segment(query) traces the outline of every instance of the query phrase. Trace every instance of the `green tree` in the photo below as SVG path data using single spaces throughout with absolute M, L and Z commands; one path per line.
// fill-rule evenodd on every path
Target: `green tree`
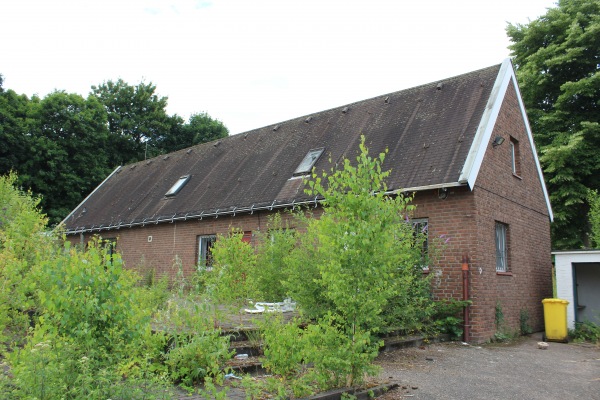
M 213 262 L 213 271 L 206 271 L 206 285 L 214 303 L 227 306 L 234 312 L 239 312 L 249 299 L 254 298 L 255 288 L 250 276 L 256 268 L 256 255 L 251 245 L 243 241 L 243 232 L 233 229 L 228 236 L 219 235 L 212 250 Z
M 324 214 L 318 219 L 309 219 L 307 227 L 307 234 L 301 236 L 301 244 L 291 256 L 303 264 L 290 269 L 301 271 L 299 276 L 293 276 L 288 289 L 294 292 L 293 298 L 317 313 L 332 312 L 352 325 L 371 330 L 377 330 L 382 324 L 382 312 L 385 306 L 392 298 L 410 293 L 408 288 L 415 284 L 415 279 L 422 276 L 420 247 L 416 245 L 413 227 L 404 220 L 412 212 L 411 197 L 400 195 L 392 196 L 386 195 L 387 188 L 385 181 L 390 171 L 382 171 L 381 166 L 385 157 L 384 152 L 374 159 L 369 155 L 363 139 L 355 165 L 345 158 L 343 168 L 321 176 L 314 175 L 309 182 L 311 196 L 323 197 Z M 314 289 L 305 281 L 313 281 L 321 295 L 314 299 Z M 311 261 L 305 260 L 299 253 L 307 254 Z M 323 309 L 318 303 L 323 303 L 327 308 Z M 409 300 L 405 306 L 410 307 Z
M 256 300 L 270 302 L 280 302 L 288 296 L 284 284 L 290 273 L 288 269 L 288 265 L 286 261 L 293 250 L 298 238 L 298 233 L 283 222 L 281 214 L 276 214 L 268 218 L 268 228 L 265 234 L 260 232 L 257 235 L 257 267 L 250 277 L 255 283 L 254 284 L 258 293 Z
M 591 228 L 591 241 L 595 248 L 600 248 L 600 196 L 596 190 L 590 190 L 588 196 L 588 200 L 590 205 L 590 209 L 589 216 Z
M 92 95 L 96 97 L 104 107 L 108 116 L 108 127 L 110 135 L 110 142 L 112 149 L 108 164 L 114 167 L 137 161 L 160 154 L 156 143 L 159 138 L 167 135 L 171 128 L 172 122 L 166 111 L 168 97 L 162 97 L 156 94 L 156 86 L 151 83 L 142 82 L 135 86 L 130 85 L 119 78 L 116 82 L 108 81 L 96 86 L 92 86 Z
M 171 118 L 171 128 L 157 139 L 156 147 L 158 147 L 162 153 L 166 153 L 175 151 L 199 144 L 204 143 L 223 138 L 228 136 L 228 129 L 219 121 L 210 117 L 207 113 L 197 113 L 192 115 L 187 123 L 183 123 L 182 119 L 176 115 Z
M 0 89 L 0 175 L 7 175 L 11 170 L 21 173 L 24 162 L 30 158 L 31 137 L 28 131 L 28 114 L 30 102 L 28 98 L 24 95 L 19 95 L 11 89 L 5 91 Z
M 35 193 L 42 195 L 41 207 L 48 216 L 52 225 L 59 222 L 80 202 L 84 195 L 90 192 L 111 170 L 107 161 L 107 143 L 106 114 L 101 104 L 92 95 L 86 99 L 79 95 L 57 91 L 50 94 L 40 101 L 31 102 L 30 119 L 28 129 L 31 141 L 27 159 L 21 169 L 20 181 Z
M 526 24 L 508 24 L 507 33 L 513 43 L 510 47 L 525 104 L 527 109 L 548 187 L 556 221 L 552 227 L 554 248 L 576 248 L 587 244 L 587 223 L 580 223 L 587 220 L 588 205 L 587 200 L 588 189 L 600 188 L 600 39 L 600 0 L 559 0 L 557 7 L 549 9 L 545 15 Z

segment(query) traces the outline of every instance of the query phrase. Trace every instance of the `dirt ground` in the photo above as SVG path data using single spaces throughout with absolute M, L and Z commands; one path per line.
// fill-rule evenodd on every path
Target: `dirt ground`
M 377 362 L 382 368 L 381 378 L 400 385 L 399 389 L 391 391 L 378 399 L 384 400 L 399 399 L 482 399 L 500 400 L 505 399 L 557 400 L 572 399 L 600 399 L 600 345 L 550 343 L 547 350 L 539 350 L 537 344 L 541 339 L 541 333 L 506 344 L 466 345 L 459 342 L 444 343 L 383 353 L 378 357 Z

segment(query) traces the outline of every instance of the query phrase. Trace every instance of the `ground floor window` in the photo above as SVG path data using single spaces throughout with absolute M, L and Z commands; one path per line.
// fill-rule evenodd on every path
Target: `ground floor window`
M 106 261 L 107 263 L 112 265 L 116 253 L 117 239 L 115 238 L 102 238 L 101 243 L 102 246 L 106 253 Z
M 414 235 L 416 243 L 421 249 L 421 266 L 425 272 L 429 270 L 428 249 L 428 233 L 429 229 L 428 222 L 428 218 L 419 218 L 417 219 L 412 219 L 411 221 Z
M 212 250 L 213 246 L 216 241 L 216 235 L 203 235 L 198 237 L 198 259 L 197 261 L 198 265 L 198 269 L 203 269 L 208 271 L 212 270 L 213 265 Z
M 496 222 L 495 227 L 495 236 L 496 258 L 496 272 L 508 272 L 508 225 L 504 224 L 505 223 Z

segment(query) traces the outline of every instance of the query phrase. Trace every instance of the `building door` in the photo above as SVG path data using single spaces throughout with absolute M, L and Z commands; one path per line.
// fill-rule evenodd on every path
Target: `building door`
M 575 284 L 576 312 L 576 322 L 591 321 L 600 325 L 600 263 L 573 263 L 573 268 Z

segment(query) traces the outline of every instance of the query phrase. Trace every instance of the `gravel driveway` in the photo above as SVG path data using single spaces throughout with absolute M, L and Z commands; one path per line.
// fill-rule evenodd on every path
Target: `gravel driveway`
M 596 345 L 551 343 L 546 351 L 537 348 L 537 342 L 541 340 L 541 334 L 535 334 L 530 337 L 520 339 L 510 344 L 463 345 L 459 342 L 436 344 L 417 348 L 401 349 L 381 354 L 376 362 L 384 368 L 381 377 L 400 384 L 400 388 L 378 398 L 382 400 L 399 399 L 491 399 L 495 400 L 508 399 L 542 399 L 546 400 L 583 399 L 600 399 L 600 347 Z

